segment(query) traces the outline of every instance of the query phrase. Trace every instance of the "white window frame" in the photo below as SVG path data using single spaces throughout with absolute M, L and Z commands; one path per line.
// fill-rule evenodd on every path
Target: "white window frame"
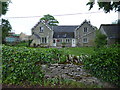
M 88 43 L 88 38 L 84 38 L 82 39 L 83 43 Z
M 41 41 L 40 39 L 41 43 L 47 43 L 47 37 L 41 37 Z
M 40 29 L 40 33 L 44 32 L 44 27 L 41 26 Z
M 84 27 L 83 30 L 84 33 L 88 32 L 88 28 L 86 27 Z
M 69 43 L 70 41 L 70 39 L 66 39 L 66 43 Z

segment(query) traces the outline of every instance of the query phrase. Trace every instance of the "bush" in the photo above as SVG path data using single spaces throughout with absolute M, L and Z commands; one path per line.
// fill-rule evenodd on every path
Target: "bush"
M 85 57 L 83 61 L 83 62 L 85 65 L 85 69 L 87 69 L 91 71 L 91 73 L 97 77 L 109 82 L 114 84 L 118 86 L 120 86 L 120 81 L 119 83 L 120 79 L 120 69 L 119 71 L 120 67 L 120 50 L 119 48 L 114 46 L 115 47 L 109 47 L 99 48 L 99 50 L 94 52 L 93 55 L 89 56 L 90 57 Z
M 3 46 L 2 51 L 3 51 L 2 54 L 3 66 L 3 70 L 2 75 L 3 73 L 3 83 L 14 84 L 19 84 L 23 82 L 34 83 L 42 83 L 44 75 L 41 70 L 40 68 L 41 68 L 40 64 L 50 63 L 54 63 L 59 62 L 66 59 L 66 58 L 63 51 L 61 51 L 57 49 L 39 49 L 23 47 L 17 47 Z
M 107 36 L 101 33 L 100 30 L 97 30 L 96 33 L 95 43 L 97 48 L 102 47 L 106 45 L 107 45 Z

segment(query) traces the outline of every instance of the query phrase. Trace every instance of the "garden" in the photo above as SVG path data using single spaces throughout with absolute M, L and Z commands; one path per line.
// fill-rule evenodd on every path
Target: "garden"
M 47 79 L 46 80 L 44 71 L 43 71 L 41 66 L 44 65 L 49 66 L 52 64 L 73 64 L 81 66 L 81 65 L 85 67 L 82 67 L 89 72 L 92 75 L 96 77 L 101 79 L 103 81 L 108 82 L 116 87 L 120 87 L 120 81 L 119 83 L 120 77 L 119 78 L 120 73 L 120 69 L 119 71 L 120 65 L 120 59 L 119 61 L 120 56 L 120 52 L 119 45 L 117 46 L 104 47 L 100 48 L 97 51 L 95 48 L 91 47 L 87 47 L 79 48 L 81 47 L 73 48 L 64 48 L 60 49 L 54 48 L 35 48 L 23 47 L 7 46 L 3 45 L 2 50 L 2 81 L 3 87 L 24 87 L 22 88 L 31 87 L 40 87 L 38 88 L 45 87 L 50 87 L 55 88 L 53 87 L 61 88 L 65 88 L 67 85 L 67 88 L 104 88 L 103 86 L 95 85 L 96 84 L 87 85 L 81 82 L 78 82 L 70 79 L 58 78 L 59 77 L 49 78 Z

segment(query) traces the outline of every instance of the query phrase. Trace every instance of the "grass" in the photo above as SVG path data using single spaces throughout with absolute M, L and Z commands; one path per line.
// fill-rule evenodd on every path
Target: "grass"
M 53 79 L 48 79 L 44 80 L 44 82 L 43 86 L 46 87 L 59 88 L 102 88 L 102 86 L 96 85 L 95 84 L 91 85 L 87 85 L 83 83 L 71 80 L 67 79 L 51 78 Z
M 70 54 L 78 56 L 84 54 L 89 55 L 93 53 L 94 52 L 94 48 L 92 47 L 77 47 L 73 48 L 61 48 L 69 52 L 69 54 Z

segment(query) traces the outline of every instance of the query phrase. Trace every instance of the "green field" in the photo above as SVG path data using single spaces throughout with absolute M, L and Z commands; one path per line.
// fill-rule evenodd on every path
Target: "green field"
M 94 52 L 94 48 L 92 47 L 77 47 L 73 48 L 61 48 L 63 49 L 67 51 L 68 51 L 69 54 L 76 55 L 78 56 L 84 54 L 89 55 L 93 53 Z

